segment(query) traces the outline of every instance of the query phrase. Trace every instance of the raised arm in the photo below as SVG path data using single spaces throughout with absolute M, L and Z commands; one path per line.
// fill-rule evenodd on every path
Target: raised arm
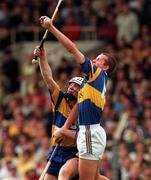
M 41 73 L 45 83 L 46 83 L 47 86 L 51 93 L 54 91 L 55 86 L 57 86 L 56 82 L 54 80 L 52 75 L 52 71 L 48 63 L 48 62 L 45 50 L 43 47 L 40 50 L 39 47 L 36 47 L 34 51 L 34 55 L 38 56 L 40 58 L 39 62 Z
M 61 43 L 69 52 L 73 54 L 73 55 L 77 61 L 77 62 L 81 64 L 84 63 L 85 59 L 84 55 L 80 52 L 74 43 L 60 31 L 55 27 L 54 26 L 52 23 L 51 19 L 47 18 L 49 17 L 43 16 L 40 18 L 40 22 L 43 27 L 49 30 L 49 32 L 51 32 Z

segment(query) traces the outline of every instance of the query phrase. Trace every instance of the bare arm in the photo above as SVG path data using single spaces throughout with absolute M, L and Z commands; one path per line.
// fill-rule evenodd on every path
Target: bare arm
M 52 71 L 48 63 L 48 62 L 45 50 L 44 49 L 44 48 L 39 49 L 37 46 L 34 51 L 34 54 L 40 58 L 39 63 L 42 76 L 44 80 L 44 81 L 51 92 L 53 92 L 54 89 L 56 85 L 57 85 L 52 76 Z
M 81 64 L 84 63 L 85 59 L 84 55 L 80 52 L 74 43 L 60 31 L 55 27 L 53 25 L 51 20 L 49 21 L 51 22 L 46 24 L 44 20 L 45 18 L 43 15 L 40 19 L 40 22 L 43 27 L 49 30 L 49 32 L 51 32 L 61 43 L 69 52 L 73 54 L 73 55 L 77 61 L 77 62 Z
M 63 128 L 61 128 L 61 131 L 62 135 L 73 140 L 75 140 L 76 135 L 76 131 L 71 130 Z
M 77 104 L 75 105 L 74 105 L 73 109 L 71 110 L 73 111 L 71 111 L 69 116 L 65 122 L 65 125 L 64 123 L 63 128 L 68 129 L 69 129 L 73 122 L 74 123 L 76 120 L 77 122 L 78 112 L 78 108 Z
M 71 140 L 75 140 L 76 138 L 76 133 L 77 135 L 76 131 L 71 130 L 63 128 L 59 128 L 55 131 L 54 135 L 56 143 L 57 142 L 58 142 L 65 137 L 71 139 Z

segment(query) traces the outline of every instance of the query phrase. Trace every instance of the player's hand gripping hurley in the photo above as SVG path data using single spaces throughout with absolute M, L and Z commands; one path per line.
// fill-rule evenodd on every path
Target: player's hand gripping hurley
M 60 5 L 63 0 L 59 0 L 56 7 L 51 19 L 51 23 L 52 23 L 58 11 Z M 44 34 L 39 46 L 40 49 L 43 45 L 46 39 L 48 33 L 48 29 L 47 29 Z M 33 64 L 36 64 L 38 61 L 38 56 L 35 56 L 33 60 L 32 61 Z M 45 18 L 45 23 L 49 23 L 50 18 L 49 20 L 49 18 Z

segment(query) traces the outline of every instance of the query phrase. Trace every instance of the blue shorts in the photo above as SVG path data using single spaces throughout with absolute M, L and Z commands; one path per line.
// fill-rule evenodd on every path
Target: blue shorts
M 55 153 L 53 158 L 52 159 L 51 163 L 47 171 L 47 173 L 57 177 L 59 173 L 60 169 L 66 162 L 66 161 L 75 157 L 77 157 L 76 155 L 78 151 L 76 147 L 58 147 Z M 53 151 L 54 150 L 50 151 L 48 155 L 48 160 L 50 156 L 51 158 L 51 155 Z

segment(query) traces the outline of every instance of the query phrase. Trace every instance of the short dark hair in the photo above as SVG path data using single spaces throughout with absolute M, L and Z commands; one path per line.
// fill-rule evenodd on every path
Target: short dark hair
M 107 71 L 108 76 L 111 77 L 115 71 L 117 66 L 117 57 L 114 55 L 107 52 L 105 52 L 101 53 L 108 57 L 108 59 L 106 61 L 106 65 L 110 66 L 109 67 L 109 69 Z

